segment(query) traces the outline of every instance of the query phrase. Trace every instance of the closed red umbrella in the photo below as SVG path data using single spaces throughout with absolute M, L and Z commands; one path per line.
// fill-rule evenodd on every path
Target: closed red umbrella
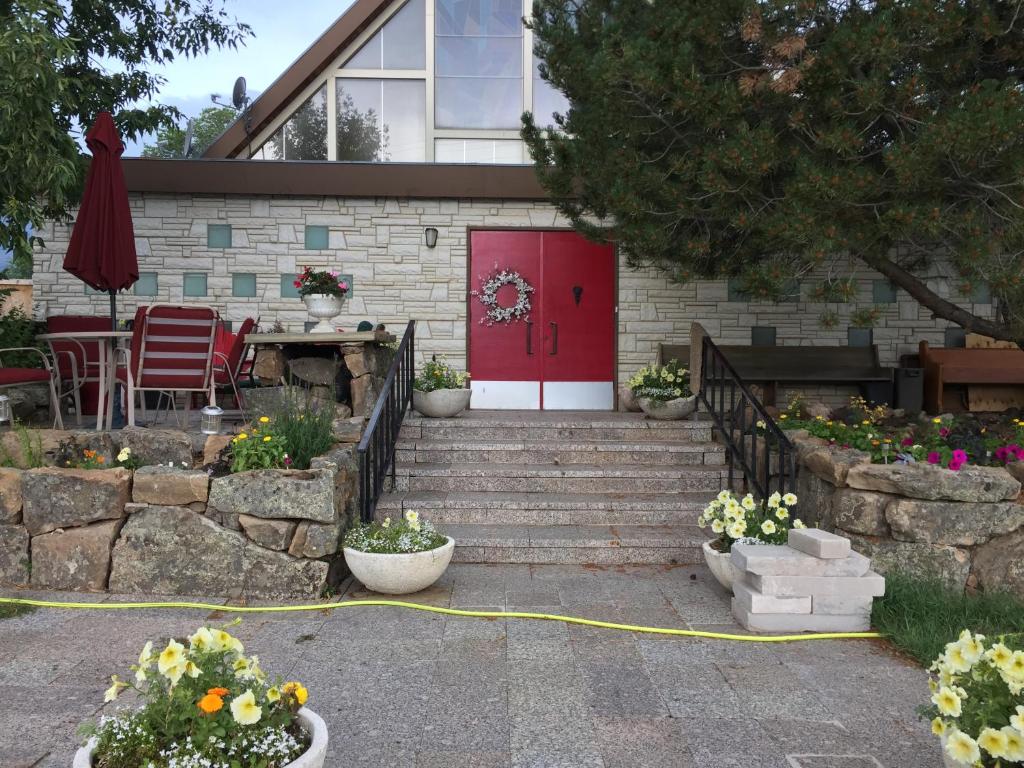
M 86 135 L 86 142 L 93 155 L 79 210 L 63 265 L 65 269 L 96 290 L 108 292 L 110 296 L 111 316 L 116 331 L 116 314 L 115 295 L 117 291 L 127 289 L 138 280 L 139 275 L 133 228 L 127 190 L 120 159 L 125 147 L 119 136 L 110 113 L 102 111 Z

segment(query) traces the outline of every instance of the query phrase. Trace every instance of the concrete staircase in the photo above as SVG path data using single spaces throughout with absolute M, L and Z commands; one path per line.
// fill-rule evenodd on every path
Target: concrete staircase
M 723 447 L 711 442 L 711 424 L 704 420 L 665 422 L 647 420 L 637 413 L 470 411 L 455 419 L 427 419 L 411 413 L 403 424 L 396 457 L 397 490 L 382 497 L 377 508 L 378 520 L 413 508 L 457 540 L 454 561 L 485 563 L 687 564 L 701 562 L 700 546 L 705 537 L 694 522 L 699 511 L 726 482 Z

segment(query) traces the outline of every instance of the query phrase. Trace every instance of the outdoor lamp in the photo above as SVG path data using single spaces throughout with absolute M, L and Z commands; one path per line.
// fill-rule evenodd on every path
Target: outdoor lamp
M 201 411 L 200 430 L 202 434 L 209 435 L 215 435 L 220 433 L 223 413 L 223 409 L 215 405 L 207 405 Z
M 427 227 L 425 230 L 425 243 L 428 248 L 432 249 L 436 246 L 438 237 L 438 230 L 433 227 Z
M 0 395 L 0 423 L 11 420 L 11 413 L 10 400 L 7 395 Z

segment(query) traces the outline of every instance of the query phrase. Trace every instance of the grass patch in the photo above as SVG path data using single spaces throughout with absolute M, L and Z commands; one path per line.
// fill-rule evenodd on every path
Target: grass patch
M 37 607 L 33 606 L 5 603 L 0 603 L 0 620 L 11 618 L 30 613 L 35 611 Z
M 886 574 L 886 595 L 875 600 L 872 615 L 873 627 L 886 635 L 895 646 L 925 666 L 929 666 L 949 642 L 956 639 L 964 628 L 992 637 L 1003 634 L 1024 633 L 1024 601 L 1008 593 L 990 593 L 964 594 L 951 589 L 939 580 L 915 578 L 901 573 Z

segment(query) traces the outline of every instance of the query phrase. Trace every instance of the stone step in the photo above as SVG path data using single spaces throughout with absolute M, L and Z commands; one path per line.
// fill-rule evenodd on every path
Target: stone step
M 465 525 L 444 525 L 444 532 L 457 541 L 452 562 L 497 563 L 572 564 L 587 563 L 609 565 L 642 564 L 695 564 L 702 561 L 701 545 L 705 538 L 696 526 L 573 525 L 569 526 Z
M 724 447 L 710 442 L 630 442 L 599 440 L 512 440 L 506 439 L 476 440 L 458 439 L 454 440 L 403 440 L 398 443 L 396 457 L 399 462 L 438 463 L 452 463 L 475 462 L 566 465 L 571 464 L 642 464 L 646 465 L 721 464 L 724 460 Z
M 661 421 L 646 419 L 637 414 L 599 413 L 586 414 L 563 412 L 468 411 L 459 417 L 451 419 L 430 419 L 413 414 L 405 417 L 399 438 L 406 440 L 493 440 L 497 438 L 509 440 L 608 440 L 634 443 L 665 442 L 709 442 L 711 438 L 711 423 L 706 417 L 693 420 Z
M 646 466 L 642 465 L 589 465 L 581 464 L 561 466 L 544 464 L 463 463 L 454 465 L 435 463 L 406 463 L 396 463 L 396 490 L 403 491 L 509 492 L 540 493 L 679 493 L 691 491 L 719 491 L 728 471 L 723 465 Z
M 571 525 L 646 525 L 693 524 L 698 514 L 713 496 L 713 492 L 698 492 L 660 495 L 627 493 L 621 494 L 579 493 L 575 494 L 456 492 L 421 491 L 385 494 L 378 502 L 377 519 L 400 516 L 405 510 L 416 510 L 426 519 L 438 524 Z

